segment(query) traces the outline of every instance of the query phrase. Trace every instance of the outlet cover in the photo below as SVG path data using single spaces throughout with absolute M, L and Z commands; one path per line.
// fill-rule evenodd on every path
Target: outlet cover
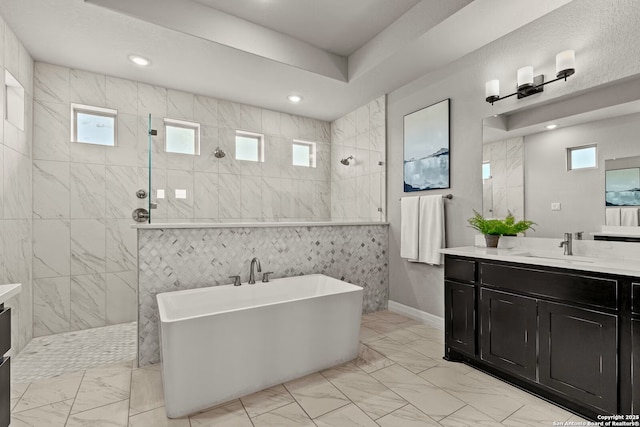
M 561 211 L 561 203 L 559 202 L 554 202 L 552 203 L 551 204 L 551 210 L 554 211 Z

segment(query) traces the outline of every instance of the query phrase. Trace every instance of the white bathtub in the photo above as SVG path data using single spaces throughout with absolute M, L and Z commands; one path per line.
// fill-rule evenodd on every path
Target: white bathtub
M 359 287 L 321 274 L 270 280 L 269 283 L 244 284 L 238 287 L 228 285 L 157 294 L 160 323 L 160 343 L 166 412 L 169 418 L 179 417 L 357 358 L 363 289 Z

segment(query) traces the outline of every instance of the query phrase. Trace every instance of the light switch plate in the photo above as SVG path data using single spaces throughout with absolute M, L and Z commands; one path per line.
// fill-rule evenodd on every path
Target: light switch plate
M 561 203 L 559 202 L 555 202 L 551 203 L 551 210 L 554 211 L 560 211 L 561 209 Z

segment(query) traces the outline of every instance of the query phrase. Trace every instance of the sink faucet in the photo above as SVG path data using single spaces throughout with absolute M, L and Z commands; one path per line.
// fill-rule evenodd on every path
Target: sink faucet
M 250 269 L 250 275 L 249 279 L 248 284 L 255 284 L 255 277 L 254 266 L 258 265 L 257 266 L 257 272 L 261 272 L 261 265 L 259 260 L 256 256 L 251 260 Z
M 572 233 L 564 233 L 564 239 L 565 240 L 560 243 L 559 247 L 564 247 L 564 255 L 573 255 L 572 250 Z

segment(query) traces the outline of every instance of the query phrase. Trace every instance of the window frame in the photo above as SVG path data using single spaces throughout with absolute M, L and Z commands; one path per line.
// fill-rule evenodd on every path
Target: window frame
M 598 153 L 597 144 L 593 144 L 581 145 L 582 146 L 566 147 L 566 163 L 567 171 L 585 170 L 596 169 L 598 168 Z M 574 151 L 584 150 L 584 149 L 594 148 L 595 152 L 594 157 L 595 159 L 594 166 L 590 166 L 578 168 L 573 167 L 571 158 Z
M 293 155 L 293 148 L 295 145 L 302 146 L 309 146 L 309 166 L 303 165 L 299 165 L 293 164 L 293 157 L 292 160 L 292 166 L 300 167 L 315 168 L 317 167 L 317 143 L 310 141 L 301 140 L 293 139 L 292 142 L 292 157 Z
M 71 117 L 71 142 L 83 144 L 87 144 L 108 147 L 117 147 L 118 122 L 118 113 L 117 109 L 113 109 L 82 104 L 74 103 L 70 103 Z M 78 125 L 77 113 L 81 113 L 96 116 L 113 118 L 114 122 L 114 129 L 113 144 L 111 145 L 85 141 L 79 141 L 77 136 L 78 132 L 77 123 Z
M 483 180 L 490 179 L 492 178 L 491 171 L 491 162 L 489 161 L 484 161 L 482 164 L 482 178 Z M 485 179 L 484 174 L 484 169 L 485 165 L 487 165 L 489 170 L 489 173 L 487 177 Z
M 239 161 L 245 161 L 257 163 L 264 163 L 265 159 L 264 146 L 264 134 L 257 133 L 253 132 L 240 130 L 236 130 L 234 140 L 234 160 Z M 258 144 L 258 160 L 238 159 L 237 154 L 237 137 L 242 137 L 246 138 L 255 139 Z
M 200 123 L 196 122 L 189 121 L 169 118 L 163 118 L 164 134 L 164 152 L 170 154 L 185 155 L 196 156 L 200 155 L 201 127 Z M 194 130 L 194 153 L 184 153 L 172 151 L 168 151 L 168 139 L 167 126 L 173 127 L 175 128 L 190 129 Z

